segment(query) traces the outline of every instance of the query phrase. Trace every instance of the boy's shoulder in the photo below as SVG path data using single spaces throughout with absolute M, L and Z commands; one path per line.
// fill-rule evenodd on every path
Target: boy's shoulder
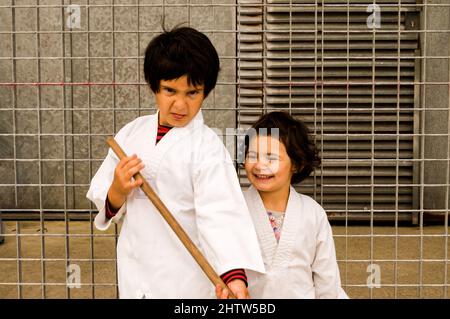
M 147 123 L 156 115 L 154 114 L 150 115 L 140 116 L 125 124 L 119 131 L 119 132 L 124 131 L 131 131 L 136 128 L 141 126 L 145 123 Z
M 214 129 L 210 127 L 203 122 L 193 133 L 193 137 L 200 147 L 202 149 L 206 152 L 212 155 L 217 151 L 222 152 L 225 148 L 224 142 L 220 136 L 222 133 L 219 129 Z
M 148 125 L 152 122 L 152 118 L 156 115 L 144 115 L 146 116 L 141 116 L 134 119 L 126 124 L 121 128 L 119 130 L 115 136 L 116 140 L 120 142 L 121 141 L 125 140 L 144 127 Z
M 204 119 L 203 114 L 200 109 L 198 114 L 185 126 L 183 127 L 189 130 L 193 133 L 196 134 L 201 134 L 206 136 L 210 136 L 214 133 L 214 129 L 210 127 L 205 123 Z

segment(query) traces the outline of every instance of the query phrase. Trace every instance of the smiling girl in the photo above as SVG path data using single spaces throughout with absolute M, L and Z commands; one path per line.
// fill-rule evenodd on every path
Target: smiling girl
M 255 226 L 267 274 L 248 271 L 248 288 L 251 298 L 349 298 L 341 287 L 340 277 L 331 228 L 324 209 L 311 197 L 299 193 L 291 186 L 305 180 L 314 169 L 320 165 L 320 160 L 314 145 L 309 139 L 307 127 L 285 112 L 273 112 L 263 116 L 254 124 L 245 137 L 245 169 L 251 185 L 244 195 Z M 216 287 L 216 295 L 220 298 L 227 298 L 227 291 Z

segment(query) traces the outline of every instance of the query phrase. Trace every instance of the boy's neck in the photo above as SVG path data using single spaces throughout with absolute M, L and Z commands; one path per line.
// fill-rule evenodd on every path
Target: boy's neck
M 158 120 L 158 124 L 160 127 L 169 128 L 169 129 L 173 128 L 173 127 L 169 125 L 161 124 Z
M 159 112 L 158 114 L 158 125 L 161 126 L 168 128 L 172 128 L 172 126 L 166 124 L 162 124 L 161 122 Z
M 259 193 L 263 202 L 265 209 L 268 211 L 285 212 L 287 205 L 289 197 L 290 189 L 290 184 L 288 186 L 272 192 L 267 192 L 259 191 Z

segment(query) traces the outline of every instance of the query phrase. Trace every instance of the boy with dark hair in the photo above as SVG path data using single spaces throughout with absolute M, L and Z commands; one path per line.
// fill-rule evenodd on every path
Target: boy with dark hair
M 245 268 L 264 273 L 264 267 L 255 231 L 238 181 L 233 163 L 220 138 L 203 123 L 201 108 L 203 101 L 215 86 L 220 67 L 217 52 L 207 37 L 194 29 L 185 27 L 162 33 L 150 42 L 145 53 L 144 70 L 145 78 L 154 94 L 158 110 L 156 114 L 140 117 L 124 126 L 115 137 L 126 153 L 133 155 L 119 161 L 111 149 L 92 181 L 87 197 L 95 203 L 99 211 L 94 221 L 97 229 L 104 230 L 124 217 L 117 247 L 118 275 L 120 298 L 214 298 L 214 287 L 152 204 L 140 190 L 141 180 L 134 180 L 131 176 L 140 171 L 187 233 L 229 287 L 238 298 L 248 298 Z

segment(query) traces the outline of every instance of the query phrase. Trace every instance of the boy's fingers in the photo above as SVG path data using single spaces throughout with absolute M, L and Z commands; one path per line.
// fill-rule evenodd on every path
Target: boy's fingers
M 127 180 L 134 176 L 137 173 L 142 169 L 144 168 L 144 164 L 140 164 L 131 168 L 126 172 L 126 176 L 125 176 Z
M 217 283 L 215 290 L 216 296 L 219 300 L 221 297 L 222 293 L 222 289 L 220 285 L 218 284 Z
M 222 299 L 228 299 L 229 293 L 228 289 L 223 289 L 222 295 Z
M 131 186 L 133 189 L 142 185 L 143 182 L 142 179 L 138 178 L 138 179 L 131 183 Z
M 122 169 L 124 165 L 128 162 L 128 157 L 125 157 L 121 159 L 118 164 L 116 168 L 118 169 Z
M 136 166 L 140 165 L 142 162 L 142 160 L 138 158 L 136 158 L 129 161 L 123 166 L 123 170 L 126 171 L 130 170 L 131 169 Z
M 132 160 L 138 156 L 135 154 L 131 155 L 133 156 L 128 156 L 121 159 L 118 164 L 117 167 L 121 169 L 122 168 L 131 160 Z
M 239 299 L 246 299 L 246 294 L 242 291 L 238 291 L 236 295 L 236 298 Z
M 228 289 L 222 288 L 223 287 L 219 284 L 217 284 L 216 287 L 216 297 L 219 299 L 228 299 Z

